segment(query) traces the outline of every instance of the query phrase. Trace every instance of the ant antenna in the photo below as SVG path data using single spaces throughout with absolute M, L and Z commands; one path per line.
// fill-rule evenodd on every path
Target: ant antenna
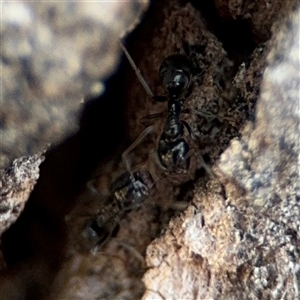
M 140 71 L 134 62 L 132 58 L 127 50 L 120 40 L 120 46 L 123 51 L 125 54 L 131 66 L 135 72 L 140 82 L 146 91 L 149 96 L 153 98 L 154 96 L 154 95 L 150 88 L 146 82 Z
M 139 144 L 145 139 L 145 137 L 153 131 L 153 126 L 148 126 L 148 127 L 143 130 L 143 131 L 136 139 L 122 154 L 122 159 L 124 164 L 127 171 L 132 175 L 132 173 L 128 157 L 129 152 L 130 152 Z

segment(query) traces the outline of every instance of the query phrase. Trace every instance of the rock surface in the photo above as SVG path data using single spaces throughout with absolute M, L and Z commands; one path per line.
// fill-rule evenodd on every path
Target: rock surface
M 1 100 L 0 123 L 1 146 L 0 153 L 0 168 L 6 167 L 14 158 L 26 155 L 32 155 L 44 150 L 49 144 L 56 145 L 78 130 L 78 118 L 81 112 L 84 100 L 88 96 L 100 95 L 105 88 L 104 81 L 116 68 L 120 56 L 119 38 L 134 25 L 138 22 L 140 16 L 147 6 L 147 2 L 63 2 L 8 2 L 2 4 L 1 50 Z
M 260 42 L 264 41 L 269 38 L 271 33 L 270 28 L 274 22 L 276 20 L 281 17 L 284 17 L 285 11 L 290 10 L 292 5 L 296 2 L 292 0 L 285 1 L 269 0 L 253 0 L 255 1 L 247 0 L 242 1 L 238 0 L 214 0 L 214 3 L 219 15 L 225 20 L 229 21 L 232 20 L 243 20 L 251 29 L 251 31 L 256 42 Z
M 241 138 L 233 140 L 228 148 L 221 156 L 218 166 L 215 170 L 218 175 L 218 180 L 209 180 L 205 185 L 200 181 L 196 184 L 195 193 L 192 204 L 183 215 L 173 220 L 166 234 L 152 243 L 147 250 L 147 264 L 150 269 L 145 273 L 144 280 L 147 291 L 142 299 L 230 299 L 298 299 L 300 266 L 299 252 L 300 206 L 299 165 L 299 123 L 300 119 L 299 100 L 300 77 L 299 72 L 300 65 L 299 50 L 299 8 L 290 15 L 276 24 L 273 29 L 273 37 L 267 45 L 267 63 L 262 80 L 261 89 L 255 115 L 255 121 L 248 123 L 241 132 Z M 257 75 L 256 65 L 263 56 L 260 48 L 254 55 L 247 71 L 240 70 L 238 77 L 244 75 L 245 88 L 241 88 L 245 97 L 249 91 L 249 87 L 254 83 L 251 92 L 254 98 L 260 81 L 254 82 Z M 250 83 L 247 79 L 250 69 L 252 78 Z M 257 56 L 257 52 L 261 52 L 261 57 Z
M 286 7 L 281 6 L 283 1 L 273 1 L 269 10 L 255 2 L 249 19 L 249 1 L 230 1 L 237 6 L 230 12 L 238 18 L 253 20 L 264 18 L 264 27 L 251 27 L 253 47 L 241 42 L 227 46 L 232 40 L 230 29 L 226 38 L 213 30 L 215 22 L 203 3 L 184 3 L 180 1 L 157 1 L 151 7 L 142 23 L 125 44 L 155 95 L 166 95 L 158 74 L 158 69 L 164 57 L 178 52 L 187 56 L 195 67 L 192 89 L 185 102 L 181 120 L 186 121 L 193 130 L 193 139 L 185 129 L 184 138 L 193 148 L 192 162 L 189 174 L 172 177 L 165 174 L 153 155 L 165 119 L 167 104 L 154 102 L 146 93 L 130 66 L 124 68 L 120 82 L 110 87 L 125 99 L 125 138 L 118 148 L 102 159 L 98 167 L 79 192 L 71 187 L 76 174 L 77 155 L 82 155 L 83 165 L 93 152 L 101 154 L 93 144 L 81 154 L 77 147 L 88 140 L 82 136 L 68 144 L 72 155 L 63 154 L 62 148 L 58 148 L 56 167 L 48 166 L 50 173 L 38 187 L 30 205 L 25 208 L 26 217 L 17 224 L 22 230 L 11 230 L 4 240 L 8 265 L 7 272 L 1 272 L 0 291 L 10 299 L 16 300 L 25 295 L 30 298 L 34 295 L 39 299 L 193 299 L 211 298 L 250 299 L 292 299 L 299 298 L 299 211 L 299 77 L 299 10 L 288 1 Z M 86 242 L 85 219 L 97 216 L 110 193 L 111 184 L 126 170 L 121 155 L 143 130 L 149 119 L 154 131 L 130 153 L 128 160 L 133 169 L 147 169 L 158 178 L 149 197 L 140 208 L 132 210 L 119 224 L 118 229 L 107 243 L 98 249 Z M 91 137 L 107 147 L 111 123 L 104 123 L 96 127 Z M 201 156 L 216 175 L 212 178 L 201 167 L 198 160 Z M 277 10 L 283 17 L 274 25 L 271 40 L 266 41 Z M 14 245 L 21 245 L 25 252 L 30 250 L 31 257 L 21 255 Z M 228 17 L 220 14 L 224 27 L 226 33 Z M 159 112 L 160 119 L 146 117 Z M 185 207 L 190 203 L 184 212 L 172 209 Z M 108 95 L 109 100 L 115 101 L 115 96 Z M 15 258 L 7 252 L 16 252 Z M 67 167 L 71 174 L 66 177 Z M 267 43 L 257 45 L 262 40 Z M 19 243 L 11 243 L 19 238 Z
M 0 177 L 0 235 L 11 226 L 17 219 L 20 215 L 39 177 L 39 167 L 44 159 L 44 155 L 36 155 L 29 157 L 22 157 L 14 160 L 11 166 L 5 169 L 1 170 Z M 1 261 L 1 263 L 4 267 L 5 263 Z
M 45 157 L 41 155 L 35 155 L 31 157 L 22 157 L 14 160 L 10 167 L 1 171 L 0 182 L 0 235 L 16 220 L 23 210 L 26 202 L 28 199 L 39 177 L 39 167 Z

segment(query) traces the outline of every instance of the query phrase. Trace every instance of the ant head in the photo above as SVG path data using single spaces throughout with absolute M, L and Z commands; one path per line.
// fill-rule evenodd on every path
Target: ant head
M 94 215 L 96 216 L 91 216 L 87 217 L 83 216 L 79 217 L 79 225 L 71 227 L 70 223 L 70 235 L 69 233 L 70 242 L 77 251 L 83 254 L 90 253 L 94 249 L 98 249 L 104 245 L 115 230 L 117 224 L 116 224 L 115 220 L 109 220 L 108 222 L 100 216 Z M 78 223 L 78 220 L 75 221 Z
M 98 220 L 98 218 L 94 218 L 96 219 L 89 220 L 87 224 L 86 225 L 86 230 L 85 234 L 87 239 L 88 239 L 89 243 L 95 246 L 104 244 L 110 235 L 109 229 L 103 224 L 101 224 L 101 220 Z
M 190 81 L 192 72 L 191 69 L 191 65 L 189 61 L 186 56 L 180 54 L 176 54 L 167 57 L 163 62 L 160 68 L 159 73 L 163 81 L 163 85 L 171 97 L 175 97 L 176 98 L 180 96 L 186 92 L 189 86 Z

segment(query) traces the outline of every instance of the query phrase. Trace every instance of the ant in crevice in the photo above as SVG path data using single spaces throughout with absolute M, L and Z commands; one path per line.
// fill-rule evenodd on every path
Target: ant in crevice
M 189 143 L 184 139 L 185 127 L 188 132 L 191 139 L 195 139 L 188 123 L 180 119 L 183 104 L 191 91 L 192 81 L 192 68 L 191 64 L 186 56 L 179 54 L 172 55 L 167 57 L 160 66 L 159 73 L 168 96 L 154 96 L 154 95 L 131 58 L 125 47 L 121 43 L 121 46 L 144 88 L 154 101 L 161 102 L 168 101 L 168 109 L 162 132 L 158 140 L 155 158 L 160 168 L 170 177 L 188 173 L 190 169 L 191 159 L 193 153 Z M 143 202 L 147 199 L 155 183 L 159 178 L 150 170 L 144 169 L 133 171 L 130 165 L 128 157 L 129 153 L 148 135 L 153 131 L 154 126 L 148 126 L 139 136 L 122 154 L 122 158 L 126 171 L 122 174 L 111 184 L 110 191 L 111 195 L 106 197 L 97 213 L 93 216 L 85 218 L 83 236 L 90 243 L 85 243 L 85 248 L 97 250 L 114 234 L 120 221 L 133 209 L 140 207 Z M 212 172 L 204 162 L 200 153 L 198 160 L 200 164 L 207 172 L 213 176 Z M 89 181 L 90 188 L 98 193 L 90 182 Z M 148 117 L 154 118 L 162 114 L 156 114 Z
M 159 138 L 156 153 L 156 160 L 161 168 L 170 176 L 178 174 L 185 174 L 189 171 L 190 165 L 190 159 L 192 155 L 192 148 L 191 150 L 189 144 L 184 138 L 184 128 L 186 128 L 191 138 L 194 139 L 193 133 L 188 123 L 180 119 L 181 112 L 183 104 L 191 91 L 193 72 L 193 68 L 190 62 L 186 56 L 181 54 L 174 54 L 167 57 L 160 66 L 159 73 L 164 87 L 169 96 L 155 96 L 141 74 L 130 55 L 122 43 L 120 43 L 122 49 L 135 72 L 139 80 L 149 96 L 155 101 L 159 102 L 168 101 L 168 111 L 166 119 L 164 123 L 163 130 Z M 135 145 L 153 131 L 153 126 L 148 126 L 133 144 Z M 213 175 L 211 171 L 200 156 L 198 162 L 209 174 Z M 162 114 L 153 114 L 145 118 L 154 119 Z
M 82 217 L 83 221 L 80 230 L 83 240 L 79 246 L 80 250 L 91 250 L 95 252 L 108 241 L 108 239 L 116 233 L 120 222 L 131 210 L 139 208 L 149 195 L 154 185 L 154 182 L 150 172 L 144 169 L 132 171 L 127 155 L 132 149 L 131 145 L 122 155 L 123 162 L 125 166 L 126 171 L 116 178 L 110 187 L 110 196 L 103 198 L 105 199 L 95 215 L 86 216 Z M 101 198 L 101 193 L 98 192 L 93 185 L 93 181 L 89 181 L 87 185 L 89 190 L 94 193 L 97 193 Z M 70 222 L 70 217 L 66 220 Z
M 95 248 L 98 248 L 103 245 L 114 232 L 120 222 L 131 210 L 139 208 L 149 195 L 151 189 L 153 185 L 153 181 L 149 172 L 145 170 L 129 173 L 127 171 L 118 177 L 111 186 L 111 191 L 112 195 L 101 205 L 102 207 L 96 217 L 91 220 L 87 226 L 88 239 L 94 244 Z

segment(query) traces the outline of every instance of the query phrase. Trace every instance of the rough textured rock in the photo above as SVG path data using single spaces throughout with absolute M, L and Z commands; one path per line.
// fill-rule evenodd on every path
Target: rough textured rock
M 242 20 L 248 24 L 251 29 L 251 31 L 256 42 L 260 42 L 264 41 L 268 38 L 270 38 L 270 28 L 275 21 L 280 18 L 284 16 L 284 12 L 291 9 L 291 7 L 297 0 L 280 1 L 274 0 L 254 0 L 256 1 L 247 0 L 243 1 L 239 0 L 213 0 L 218 13 L 223 19 L 227 21 L 238 20 Z
M 179 52 L 188 56 L 196 68 L 191 92 L 185 103 L 182 119 L 189 123 L 195 135 L 193 140 L 186 131 L 184 137 L 193 147 L 192 165 L 189 176 L 167 177 L 152 155 L 157 146 L 157 138 L 161 133 L 167 107 L 166 103 L 156 103 L 146 94 L 131 67 L 126 67 L 120 82 L 113 87 L 126 100 L 125 125 L 126 138 L 119 148 L 103 159 L 95 172 L 79 194 L 73 195 L 73 174 L 68 177 L 64 175 L 68 168 L 75 173 L 74 162 L 79 154 L 83 156 L 83 165 L 95 149 L 91 147 L 80 154 L 77 147 L 88 140 L 83 137 L 68 144 L 74 156 L 63 154 L 62 148 L 58 149 L 57 167 L 48 166 L 50 171 L 29 202 L 18 221 L 21 228 L 25 224 L 25 229 L 12 231 L 4 240 L 8 269 L 0 274 L 0 291 L 8 299 L 32 298 L 45 299 L 136 299 L 142 296 L 146 299 L 188 299 L 211 298 L 253 299 L 278 298 L 294 299 L 297 295 L 299 233 L 299 193 L 296 178 L 299 162 L 298 154 L 299 120 L 295 101 L 285 102 L 283 95 L 296 99 L 298 94 L 292 90 L 298 83 L 297 71 L 300 62 L 296 60 L 290 67 L 283 67 L 292 51 L 290 38 L 297 44 L 297 34 L 293 35 L 291 22 L 276 25 L 272 41 L 256 48 L 250 58 L 242 54 L 237 57 L 227 54 L 221 42 L 227 42 L 214 33 L 210 17 L 199 6 L 179 1 L 157 1 L 153 5 L 143 23 L 125 44 L 154 93 L 161 96 L 165 94 L 157 71 L 165 56 Z M 133 169 L 146 168 L 159 177 L 150 196 L 139 209 L 131 211 L 119 224 L 119 229 L 104 246 L 98 249 L 87 243 L 83 231 L 85 218 L 96 217 L 110 193 L 110 186 L 125 169 L 121 156 L 125 148 L 130 145 L 147 125 L 144 116 L 162 112 L 161 117 L 150 121 L 155 130 L 128 157 Z M 104 123 L 93 131 L 92 139 L 107 145 L 106 137 L 113 132 L 108 124 Z M 201 155 L 216 174 L 214 179 L 205 173 L 196 159 Z M 275 81 L 294 78 L 286 83 L 287 91 L 281 93 Z M 186 207 L 188 203 L 179 201 L 192 201 L 185 212 L 175 211 L 171 207 Z M 286 78 L 276 67 L 291 68 Z M 263 74 L 265 69 L 263 92 L 257 106 Z M 22 234 L 27 236 L 28 245 L 22 245 Z M 74 203 L 74 208 L 67 212 L 67 202 Z M 19 220 L 27 213 L 27 222 Z M 288 16 L 287 10 L 282 9 L 281 14 Z M 23 257 L 18 249 L 26 249 Z M 273 3 L 275 11 L 280 0 Z M 244 49 L 248 53 L 253 51 L 252 47 Z M 270 31 L 270 24 L 266 23 L 266 31 Z M 240 66 L 241 56 L 245 62 Z M 269 71 L 275 67 L 275 74 Z M 108 100 L 115 101 L 113 96 Z M 11 242 L 20 239 L 18 243 Z
M 241 138 L 233 140 L 228 149 L 222 154 L 217 169 L 218 179 L 212 179 L 205 183 L 198 181 L 192 204 L 183 215 L 173 220 L 166 234 L 151 244 L 147 250 L 147 264 L 150 269 L 145 273 L 144 280 L 147 291 L 142 299 L 204 299 L 208 298 L 219 299 L 299 299 L 299 272 L 300 268 L 299 251 L 300 208 L 299 163 L 299 92 L 300 82 L 299 69 L 300 65 L 299 52 L 299 8 L 288 17 L 277 23 L 273 30 L 273 38 L 267 46 L 267 66 L 264 72 L 259 100 L 257 105 L 254 122 L 250 122 L 243 128 Z M 252 69 L 252 83 L 255 82 L 257 58 L 257 53 L 263 53 L 258 48 L 247 72 L 244 65 L 237 77 L 243 76 L 247 82 L 248 71 Z M 248 92 L 249 81 L 242 90 L 245 97 Z M 255 96 L 258 82 L 252 90 Z
M 39 167 L 45 157 L 41 155 L 35 155 L 31 157 L 22 157 L 14 160 L 11 166 L 1 171 L 0 182 L 0 235 L 13 223 L 14 223 L 23 210 L 26 202 L 28 199 L 39 177 Z
M 14 223 L 20 215 L 39 177 L 39 167 L 45 157 L 41 155 L 35 155 L 30 157 L 22 157 L 14 160 L 11 166 L 5 169 L 1 170 L 0 177 L 0 235 Z M 4 261 L 1 258 L 1 265 L 5 265 Z
M 119 37 L 137 23 L 142 12 L 147 6 L 147 2 L 58 2 L 8 2 L 2 4 L 1 50 L 1 98 L 0 127 L 1 142 L 0 157 L 0 167 L 6 167 L 14 158 L 26 155 L 32 155 L 44 150 L 50 142 L 54 145 L 60 143 L 63 139 L 72 134 L 78 129 L 78 117 L 81 111 L 84 100 L 87 96 L 100 95 L 105 87 L 103 82 L 115 69 L 120 56 Z

